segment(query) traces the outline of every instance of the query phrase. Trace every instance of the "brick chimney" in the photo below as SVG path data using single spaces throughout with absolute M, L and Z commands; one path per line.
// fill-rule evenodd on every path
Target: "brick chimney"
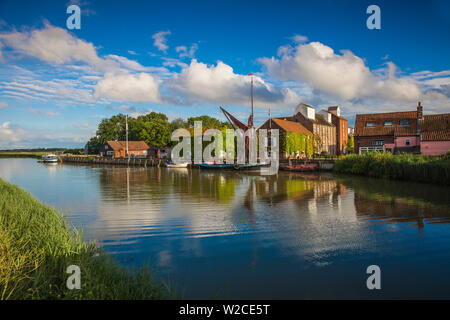
M 418 102 L 417 111 L 417 119 L 423 119 L 423 108 L 420 101 Z

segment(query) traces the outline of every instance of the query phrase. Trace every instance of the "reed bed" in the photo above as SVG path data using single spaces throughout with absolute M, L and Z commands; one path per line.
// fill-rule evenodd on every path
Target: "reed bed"
M 14 185 L 0 179 L 0 299 L 165 299 L 170 292 L 161 282 L 155 280 L 153 271 L 146 265 L 139 269 L 129 269 L 118 264 L 114 258 L 108 255 L 93 242 L 84 242 L 80 233 L 76 229 L 69 227 L 67 221 L 56 210 L 41 203 L 27 192 Z M 66 273 L 68 265 L 78 265 L 81 270 L 81 289 L 69 290 L 66 286 L 67 278 L 71 275 Z
M 410 154 L 393 155 L 389 153 L 373 152 L 360 155 L 353 154 L 342 157 L 335 162 L 334 171 L 340 173 L 360 175 L 379 178 L 414 181 L 439 184 L 444 185 L 450 185 L 450 154 L 439 156 L 429 156 Z

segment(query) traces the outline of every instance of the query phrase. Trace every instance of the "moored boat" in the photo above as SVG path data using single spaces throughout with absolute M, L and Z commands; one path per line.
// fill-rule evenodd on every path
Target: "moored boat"
M 281 169 L 288 171 L 297 171 L 301 172 L 310 171 L 316 171 L 317 169 L 317 164 L 311 163 L 313 164 L 305 164 L 286 166 Z
M 54 154 L 47 154 L 42 157 L 42 161 L 45 163 L 57 163 L 58 161 L 58 156 Z
M 234 165 L 235 164 L 220 163 L 222 164 L 205 163 L 202 163 L 198 164 L 199 168 L 204 169 L 233 169 Z
M 187 168 L 188 163 L 182 163 L 178 164 L 168 163 L 166 166 L 169 168 Z

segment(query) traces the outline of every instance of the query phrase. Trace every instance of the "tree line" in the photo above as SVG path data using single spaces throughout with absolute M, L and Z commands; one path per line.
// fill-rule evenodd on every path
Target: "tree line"
M 186 120 L 179 118 L 169 121 L 167 116 L 163 113 L 152 112 L 147 114 L 139 116 L 136 118 L 128 117 L 128 141 L 144 141 L 150 146 L 162 147 L 171 146 L 176 142 L 171 142 L 171 136 L 173 131 L 180 128 L 192 129 L 195 121 L 202 121 L 202 125 L 203 129 L 214 128 L 220 129 L 231 128 L 227 122 L 223 122 L 215 118 L 205 115 L 194 117 L 190 117 Z M 98 154 L 100 147 L 108 141 L 115 141 L 113 140 L 124 141 L 126 138 L 126 116 L 123 114 L 118 114 L 101 121 L 96 132 L 96 136 L 93 137 L 87 142 L 86 147 L 89 154 Z

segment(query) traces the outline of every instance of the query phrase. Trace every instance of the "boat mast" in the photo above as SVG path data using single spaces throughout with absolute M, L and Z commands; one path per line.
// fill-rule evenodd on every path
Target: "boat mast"
M 254 116 L 253 109 L 253 75 L 254 74 L 250 73 L 251 79 L 251 127 L 253 127 L 253 114 Z

